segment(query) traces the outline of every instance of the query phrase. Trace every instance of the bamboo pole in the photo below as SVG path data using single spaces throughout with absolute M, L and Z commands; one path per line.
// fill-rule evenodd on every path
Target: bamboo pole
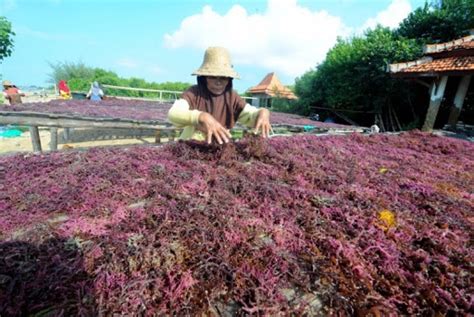
M 53 127 L 51 128 L 50 129 L 50 133 L 51 137 L 50 144 L 50 150 L 53 151 L 57 150 L 58 140 L 58 128 L 54 127 Z
M 38 126 L 30 126 L 29 129 L 30 133 L 30 137 L 32 142 L 33 151 L 36 152 L 42 152 L 41 141 L 39 134 Z

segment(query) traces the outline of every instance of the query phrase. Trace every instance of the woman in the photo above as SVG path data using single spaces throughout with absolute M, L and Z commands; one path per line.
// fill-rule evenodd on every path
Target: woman
M 10 105 L 19 104 L 23 103 L 21 97 L 26 95 L 25 94 L 21 92 L 18 88 L 9 81 L 5 79 L 2 83 L 2 84 L 4 88 L 3 93 L 4 97 L 9 101 Z
M 104 94 L 97 81 L 94 81 L 92 84 L 90 89 L 86 96 L 86 98 L 91 100 L 94 101 L 99 101 L 103 99 L 104 95 Z
M 231 135 L 229 131 L 238 122 L 250 128 L 255 128 L 256 134 L 261 130 L 263 137 L 268 137 L 271 128 L 270 123 L 270 113 L 268 109 L 260 109 L 246 103 L 232 88 L 232 80 L 240 77 L 233 69 L 228 51 L 221 47 L 209 47 L 205 53 L 202 66 L 191 75 L 197 75 L 197 85 L 192 86 L 182 94 L 181 98 L 176 101 L 168 112 L 168 119 L 176 126 L 184 129 L 179 139 L 192 139 L 210 142 L 214 139 L 220 144 L 229 142 Z
M 67 84 L 65 80 L 60 80 L 58 86 L 60 98 L 65 100 L 72 99 L 72 97 L 70 89 Z

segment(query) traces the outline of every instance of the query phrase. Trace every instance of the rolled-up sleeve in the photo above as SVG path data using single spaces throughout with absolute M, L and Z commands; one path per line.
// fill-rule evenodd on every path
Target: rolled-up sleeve
M 176 127 L 181 128 L 188 126 L 196 126 L 199 122 L 199 116 L 202 111 L 196 110 L 190 110 L 188 102 L 184 99 L 177 99 L 174 103 L 168 112 L 168 120 L 176 126 Z
M 256 122 L 260 109 L 247 103 L 242 111 L 239 116 L 239 117 L 237 121 L 241 124 L 251 128 L 255 127 Z

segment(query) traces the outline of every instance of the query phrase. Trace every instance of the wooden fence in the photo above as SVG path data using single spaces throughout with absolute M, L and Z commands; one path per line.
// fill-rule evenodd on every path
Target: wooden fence
M 169 101 L 173 101 L 179 98 L 182 93 L 182 91 L 160 90 L 154 89 L 138 88 L 130 87 L 118 86 L 103 84 L 105 85 L 100 85 L 104 88 L 120 90 L 132 91 L 157 93 L 157 99 L 164 102 Z

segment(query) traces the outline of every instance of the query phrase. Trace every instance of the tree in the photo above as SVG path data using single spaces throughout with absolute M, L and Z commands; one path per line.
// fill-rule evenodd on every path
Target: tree
M 50 62 L 49 64 L 53 71 L 50 75 L 50 83 L 57 84 L 61 80 L 66 80 L 72 90 L 89 90 L 90 84 L 94 79 L 94 69 L 85 65 L 81 62 L 77 63 L 59 62 L 61 63 L 54 64 Z
M 1 16 L 0 17 L 0 63 L 5 57 L 9 57 L 11 54 L 14 46 L 13 37 L 16 34 L 12 31 L 11 24 L 5 17 Z
M 400 36 L 408 38 L 415 38 L 419 40 L 423 43 L 429 43 L 444 42 L 461 37 L 467 34 L 471 28 L 474 28 L 474 0 L 442 0 L 430 4 L 426 3 L 423 7 L 417 9 L 410 14 L 399 26 L 397 33 Z
M 328 53 L 325 60 L 314 70 L 310 71 L 296 80 L 295 90 L 299 98 L 297 105 L 304 115 L 309 113 L 312 106 L 325 107 L 336 110 L 348 110 L 353 111 L 382 113 L 388 105 L 399 104 L 399 100 L 404 98 L 403 95 L 409 90 L 404 83 L 391 78 L 385 69 L 389 63 L 416 59 L 422 55 L 421 47 L 413 40 L 398 38 L 390 29 L 379 26 L 373 30 L 367 31 L 365 35 L 347 40 L 339 39 L 337 43 Z M 363 114 L 357 115 L 357 112 L 347 115 L 364 126 L 373 124 L 374 117 Z
M 50 81 L 56 84 L 61 80 L 66 80 L 73 91 L 88 91 L 92 82 L 96 81 L 103 85 L 104 84 L 116 86 L 121 86 L 139 88 L 162 90 L 183 91 L 192 85 L 188 83 L 176 82 L 167 82 L 163 83 L 147 82 L 143 79 L 139 78 L 130 78 L 128 79 L 119 77 L 115 72 L 110 71 L 99 68 L 94 68 L 87 66 L 81 62 L 76 63 L 64 62 L 60 62 L 56 64 L 50 63 L 49 64 L 53 71 L 50 75 Z M 132 91 L 113 89 L 107 89 L 106 93 L 109 95 L 118 96 L 143 97 L 148 98 L 157 98 L 157 92 L 150 92 Z
M 422 56 L 422 49 L 424 44 L 454 40 L 466 34 L 469 29 L 474 27 L 474 0 L 443 0 L 427 4 L 411 13 L 400 25 L 398 29 L 392 30 L 380 26 L 373 30 L 368 30 L 364 35 L 345 40 L 339 39 L 334 47 L 328 52 L 325 60 L 313 70 L 296 79 L 295 91 L 299 98 L 292 111 L 306 115 L 312 112 L 312 107 L 319 107 L 331 109 L 341 109 L 347 111 L 347 115 L 360 124 L 369 125 L 373 123 L 374 117 L 366 113 L 378 113 L 383 115 L 385 120 L 389 120 L 395 110 L 407 126 L 416 122 L 423 109 L 411 107 L 412 101 L 423 99 L 426 94 L 422 87 L 411 84 L 404 81 L 391 78 L 386 69 L 388 64 L 415 60 Z M 358 116 L 357 111 L 362 112 Z

